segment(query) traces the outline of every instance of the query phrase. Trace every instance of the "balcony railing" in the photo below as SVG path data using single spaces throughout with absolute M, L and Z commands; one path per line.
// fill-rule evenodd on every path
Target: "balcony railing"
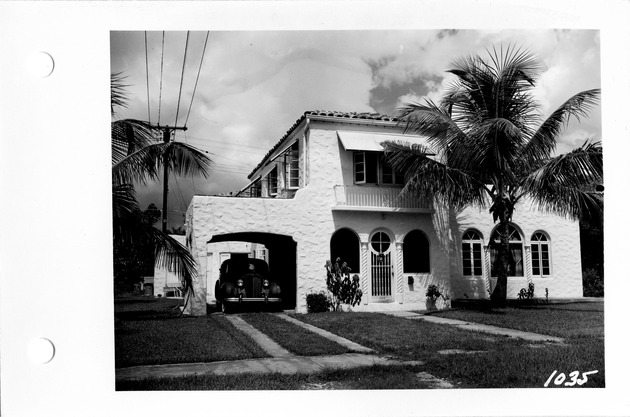
M 430 212 L 429 205 L 421 199 L 408 196 L 400 196 L 401 188 L 393 187 L 365 186 L 357 185 L 334 185 L 335 201 L 335 208 L 343 210 L 395 211 Z

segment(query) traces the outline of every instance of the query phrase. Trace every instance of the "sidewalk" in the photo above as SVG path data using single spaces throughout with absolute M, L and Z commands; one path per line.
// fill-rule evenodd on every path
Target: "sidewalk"
M 140 366 L 116 369 L 116 382 L 141 379 L 151 377 L 180 377 L 188 375 L 221 375 L 247 373 L 279 373 L 283 374 L 310 373 L 318 372 L 326 368 L 343 369 L 376 365 L 423 365 L 420 361 L 403 362 L 373 355 L 349 353 L 341 355 L 301 357 L 301 356 L 255 359 L 206 363 L 176 364 L 144 366 Z
M 434 323 L 450 325 L 455 326 L 461 329 L 486 333 L 491 334 L 523 339 L 534 342 L 541 342 L 564 343 L 564 339 L 557 337 L 535 333 L 522 331 L 482 324 L 469 322 L 430 315 L 426 315 L 405 311 L 397 312 L 384 312 L 384 314 L 388 314 L 393 316 L 417 320 L 422 320 Z

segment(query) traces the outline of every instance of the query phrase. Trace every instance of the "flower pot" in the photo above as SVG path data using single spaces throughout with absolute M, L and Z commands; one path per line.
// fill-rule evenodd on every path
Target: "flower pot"
M 428 298 L 426 300 L 426 309 L 430 311 L 438 310 L 437 309 L 436 304 L 436 300 L 435 300 Z

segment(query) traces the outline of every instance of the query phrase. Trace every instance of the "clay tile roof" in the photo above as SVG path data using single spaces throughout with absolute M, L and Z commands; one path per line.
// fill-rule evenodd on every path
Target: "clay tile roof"
M 371 113 L 365 112 L 361 113 L 353 112 L 328 111 L 322 110 L 314 110 L 312 111 L 307 111 L 299 118 L 296 121 L 262 159 L 261 161 L 248 176 L 248 179 L 251 179 L 253 175 L 264 163 L 271 154 L 277 150 L 284 141 L 290 134 L 303 120 L 309 116 L 323 116 L 353 119 L 359 119 L 379 121 L 384 121 L 397 122 L 398 120 L 395 116 L 383 115 L 379 113 Z

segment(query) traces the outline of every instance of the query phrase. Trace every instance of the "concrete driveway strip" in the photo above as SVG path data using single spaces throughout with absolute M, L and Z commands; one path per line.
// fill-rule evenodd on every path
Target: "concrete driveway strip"
M 434 323 L 452 325 L 467 330 L 475 331 L 497 335 L 500 335 L 523 339 L 536 342 L 543 342 L 564 343 L 564 339 L 557 337 L 505 328 L 463 321 L 428 315 L 416 315 L 418 316 L 407 317 L 411 319 L 419 319 Z
M 319 335 L 337 343 L 347 348 L 352 352 L 365 353 L 374 353 L 373 349 L 365 347 L 361 345 L 344 338 L 336 335 L 327 331 L 303 322 L 299 320 L 293 318 L 283 313 L 277 313 L 276 315 L 281 318 L 315 333 Z
M 271 356 L 277 358 L 285 358 L 294 356 L 293 354 L 279 345 L 266 335 L 255 328 L 246 322 L 241 317 L 230 315 L 225 315 L 226 319 L 232 323 L 236 328 L 248 335 L 264 350 Z

